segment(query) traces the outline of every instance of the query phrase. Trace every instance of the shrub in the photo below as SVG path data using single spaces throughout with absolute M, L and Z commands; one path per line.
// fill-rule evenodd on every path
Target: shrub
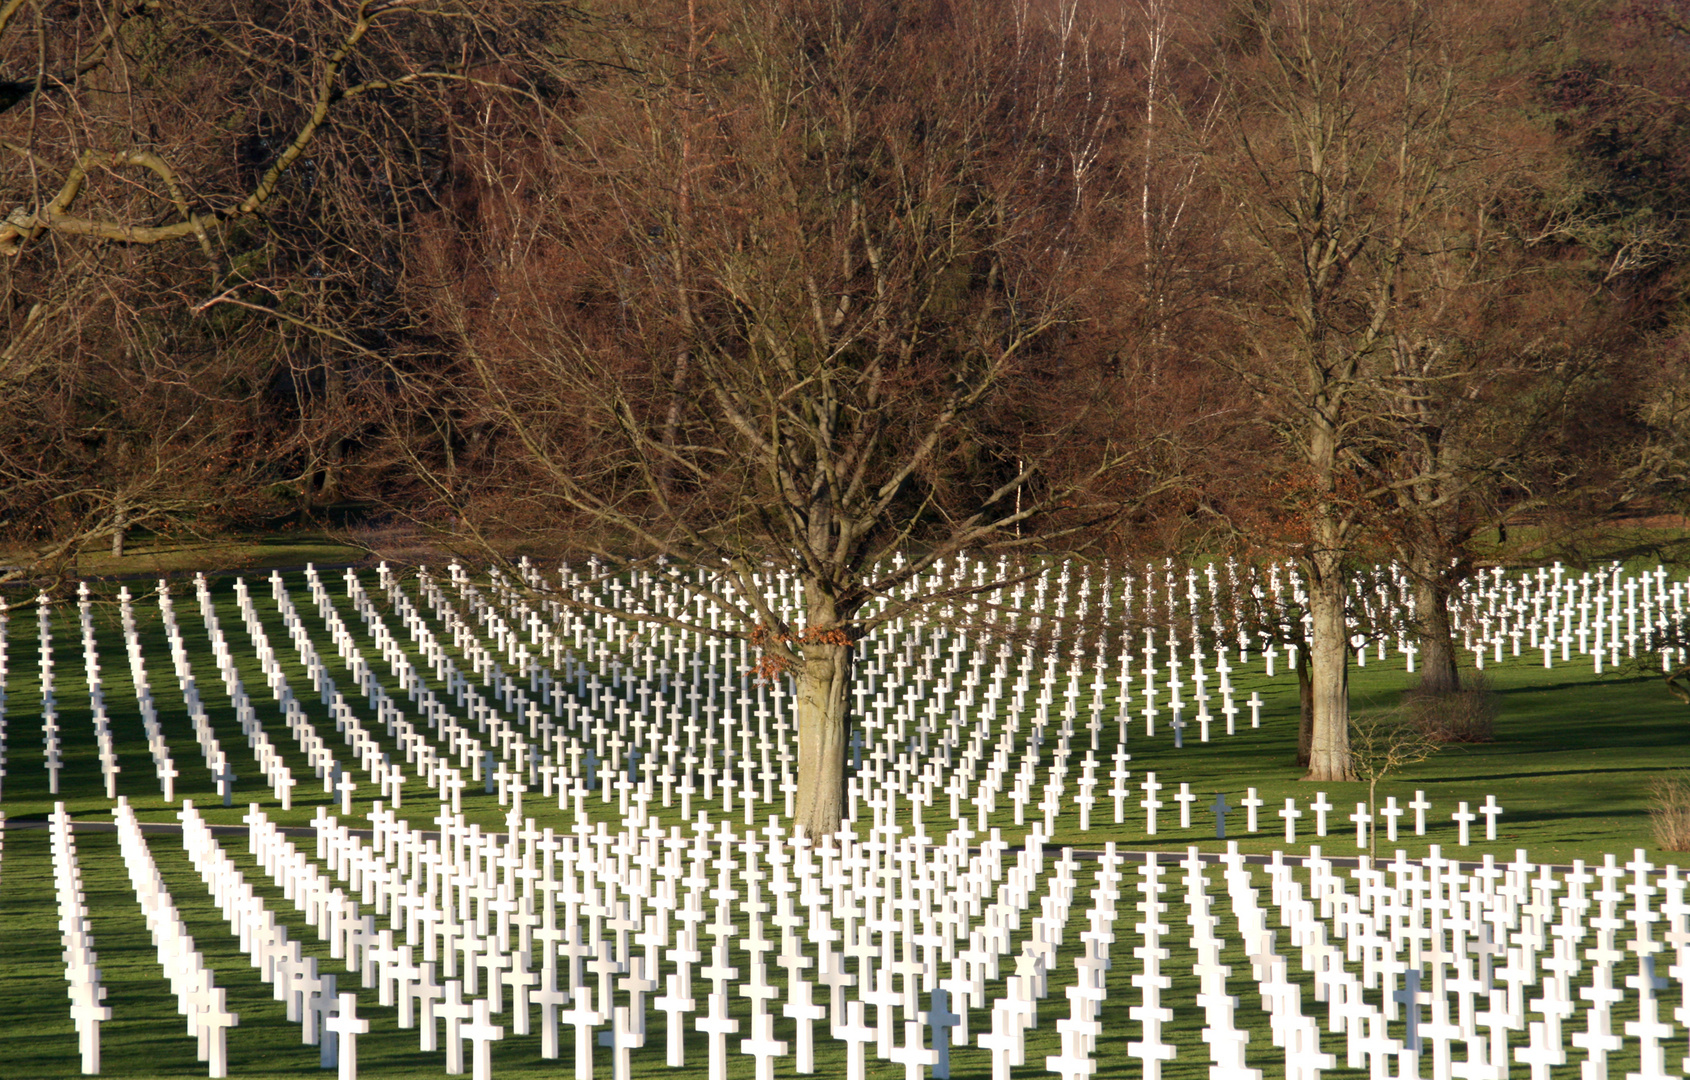
M 1496 702 L 1487 682 L 1479 673 L 1470 673 L 1464 689 L 1452 693 L 1432 694 L 1410 691 L 1405 700 L 1405 705 L 1414 723 L 1426 737 L 1439 744 L 1490 742 L 1494 737 Z
M 1663 850 L 1678 851 L 1690 850 L 1690 771 L 1657 777 L 1650 785 L 1652 800 L 1650 810 L 1654 834 L 1658 846 Z

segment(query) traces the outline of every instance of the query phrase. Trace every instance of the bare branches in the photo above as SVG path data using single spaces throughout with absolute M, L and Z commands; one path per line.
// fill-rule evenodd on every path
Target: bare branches
M 1367 784 L 1370 819 L 1378 820 L 1376 794 L 1378 783 L 1412 765 L 1423 762 L 1439 750 L 1441 746 L 1406 709 L 1386 710 L 1376 709 L 1357 715 L 1352 722 L 1350 751 L 1357 778 Z M 1369 849 L 1376 853 L 1376 830 L 1369 829 Z
M 228 203 L 215 203 L 203 211 L 191 210 L 175 166 L 153 150 L 85 150 L 68 169 L 56 193 L 33 211 L 18 206 L 0 224 L 0 254 L 17 256 L 23 245 L 49 232 L 129 244 L 156 244 L 191 237 L 197 240 L 208 259 L 215 265 L 208 229 L 261 212 L 275 194 L 285 173 L 305 154 L 337 105 L 371 93 L 396 90 L 425 81 L 468 81 L 462 70 L 446 69 L 412 71 L 347 86 L 341 82 L 342 70 L 386 16 L 405 13 L 418 4 L 361 0 L 341 40 L 323 60 L 306 103 L 307 110 L 291 139 L 241 199 Z M 182 220 L 168 225 L 152 225 L 130 218 L 78 215 L 71 212 L 93 169 L 111 169 L 126 166 L 145 168 L 158 175 Z M 234 45 L 223 33 L 212 34 L 219 45 L 247 62 L 255 59 L 250 49 Z M 37 154 L 9 141 L 4 147 L 41 164 Z M 101 50 L 112 42 L 115 32 L 108 23 L 98 46 Z M 154 3 L 145 9 L 156 15 L 168 9 Z M 188 23 L 204 30 L 210 27 L 189 16 Z M 0 9 L 0 32 L 9 13 Z
M 18 21 L 16 5 L 0 9 L 0 215 L 0 387 L 0 502 L 13 509 L 0 534 L 38 562 L 71 557 L 104 534 L 131 528 L 179 529 L 285 513 L 291 497 L 308 513 L 352 495 L 384 392 L 376 371 L 403 382 L 430 345 L 399 295 L 419 218 L 449 192 L 445 138 L 460 123 L 486 125 L 492 101 L 519 100 L 544 113 L 542 87 L 572 64 L 546 0 L 486 6 L 366 2 L 274 11 L 186 0 L 144 0 L 116 7 L 48 7 L 32 22 Z
M 436 448 L 429 489 L 506 530 L 543 533 L 545 519 L 574 521 L 622 558 L 661 554 L 732 576 L 769 563 L 798 570 L 815 620 L 863 629 L 867 601 L 902 588 L 944 557 L 999 546 L 1072 543 L 1174 485 L 1149 465 L 1158 441 L 1139 434 L 1179 424 L 1129 401 L 1109 347 L 1081 341 L 1089 293 L 1114 256 L 1078 228 L 1079 217 L 1116 204 L 1118 174 L 1100 165 L 1114 87 L 1070 18 L 1048 43 L 1007 47 L 987 10 L 949 25 L 906 23 L 894 7 L 824 4 L 720 14 L 709 32 L 652 61 L 653 80 L 638 102 L 591 94 L 532 146 L 477 148 L 495 172 L 537 189 L 576 191 L 570 205 L 526 202 L 495 185 L 477 189 L 474 229 L 436 248 L 432 301 L 470 376 L 421 387 L 411 409 L 461 418 L 434 430 L 476 426 L 486 474 L 461 465 L 466 442 Z M 1046 141 L 1021 138 L 1021 123 L 1052 124 L 1051 103 L 1086 94 L 1087 123 L 1053 155 L 1075 164 L 1060 192 L 1044 184 Z M 737 607 L 750 627 L 775 620 L 746 587 Z M 1052 76 L 1045 45 L 1085 67 L 1085 77 Z M 896 550 L 910 558 L 872 574 Z

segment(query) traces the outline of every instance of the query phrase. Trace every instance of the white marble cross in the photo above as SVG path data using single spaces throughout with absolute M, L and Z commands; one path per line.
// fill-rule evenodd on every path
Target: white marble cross
M 1140 801 L 1140 806 L 1146 810 L 1146 829 L 1147 835 L 1153 836 L 1157 834 L 1157 812 L 1164 804 L 1156 798 L 1156 793 L 1164 786 L 1157 782 L 1155 771 L 1146 772 L 1146 778 L 1140 785 L 1146 797 Z
M 112 1008 L 99 1004 L 105 993 L 105 988 L 98 986 L 97 981 L 73 983 L 71 987 L 71 1002 L 70 1015 L 78 1034 L 82 1073 L 95 1076 L 101 1071 L 100 1036 L 99 1024 L 112 1019 Z
M 1258 832 L 1258 812 L 1264 801 L 1258 796 L 1256 787 L 1249 787 L 1245 798 L 1240 803 L 1246 810 L 1246 832 L 1251 833 Z
M 589 983 L 582 983 L 574 989 L 575 1001 L 571 1008 L 559 1013 L 560 1021 L 574 1028 L 574 1068 L 576 1080 L 593 1080 L 593 1057 L 595 1041 L 593 1028 L 607 1019 L 603 1013 L 593 1007 L 594 989 Z
M 788 980 L 788 1002 L 782 1007 L 782 1015 L 796 1021 L 795 1066 L 797 1072 L 806 1074 L 815 1072 L 813 1022 L 826 1018 L 827 1009 L 823 1006 L 812 1002 L 813 985 L 802 978 L 801 974 L 795 972 Z
M 847 1042 L 847 1057 L 846 1080 L 865 1080 L 865 1046 L 878 1041 L 877 1029 L 864 1023 L 865 1003 L 858 1000 L 846 1002 L 846 1020 L 842 1023 L 835 1022 L 832 1031 L 834 1038 Z M 711 1080 L 723 1080 L 718 1076 L 712 1075 Z M 996 1069 L 994 1065 L 994 1080 L 998 1080 Z
M 463 983 L 453 978 L 444 984 L 444 999 L 432 1009 L 433 1017 L 444 1022 L 447 1063 L 446 1070 L 448 1074 L 459 1075 L 464 1072 L 462 1026 L 472 1015 L 473 1005 L 462 998 Z M 431 1039 L 434 1034 L 432 1019 L 425 1017 L 429 1031 L 424 1037 Z
M 219 1080 L 227 1076 L 227 1028 L 238 1025 L 238 1015 L 226 1009 L 226 991 L 222 988 L 215 988 L 207 1007 L 199 1011 L 195 1019 L 206 1047 L 209 1075 L 214 1080 Z
M 905 1020 L 904 1025 L 904 1043 L 895 1046 L 887 1057 L 895 1064 L 904 1065 L 906 1080 L 923 1080 L 926 1069 L 938 1062 L 938 1052 L 926 1047 L 923 1042 L 925 1025 L 921 1020 Z M 759 1078 L 759 1080 L 771 1080 L 771 1078 Z
M 222 755 L 219 763 L 214 772 L 213 778 L 217 784 L 223 799 L 224 808 L 232 807 L 233 786 L 237 778 L 226 756 Z
M 762 1000 L 754 1000 L 750 1037 L 741 1041 L 741 1052 L 757 1059 L 755 1073 L 757 1080 L 774 1080 L 774 1059 L 787 1054 L 787 1042 L 773 1038 L 773 1018 Z
M 1285 805 L 1278 813 L 1285 822 L 1285 840 L 1288 844 L 1296 842 L 1296 820 L 1305 813 L 1297 808 L 1294 797 L 1286 797 Z
M 502 1040 L 505 1036 L 504 1027 L 490 1023 L 488 999 L 482 998 L 474 1001 L 472 1022 L 461 1026 L 459 1035 L 473 1044 L 472 1057 L 472 1080 L 491 1080 L 491 1042 Z
M 933 1074 L 936 1080 L 949 1080 L 950 1066 L 951 1031 L 962 1023 L 962 1017 L 957 1013 L 951 1011 L 949 1004 L 949 990 L 937 986 L 930 993 L 927 1017 L 933 1032 L 932 1041 L 936 1059 L 933 1065 Z
M 1470 825 L 1478 817 L 1469 810 L 1469 804 L 1464 801 L 1458 803 L 1458 809 L 1452 816 L 1458 827 L 1458 845 L 1463 846 L 1469 846 L 1470 840 Z
M 357 1080 L 357 1036 L 370 1032 L 370 1021 L 356 1016 L 357 996 L 354 992 L 340 993 L 335 1014 L 324 1022 L 323 1026 L 325 1031 L 335 1036 L 339 1080 Z
M 1334 809 L 1334 805 L 1329 802 L 1324 791 L 1317 791 L 1315 800 L 1310 805 L 1316 816 L 1316 835 L 1323 838 L 1328 836 L 1327 815 Z
M 1388 796 L 1385 805 L 1378 814 L 1386 819 L 1387 840 L 1393 843 L 1397 841 L 1397 835 L 1398 819 L 1406 812 L 1398 806 L 1395 796 Z
M 1417 836 L 1424 836 L 1426 827 L 1426 813 L 1431 808 L 1431 804 L 1425 798 L 1423 790 L 1416 790 L 1414 799 L 1408 804 L 1415 814 L 1415 830 Z
M 695 1028 L 708 1036 L 709 1080 L 726 1080 L 727 1060 L 727 1036 L 738 1032 L 739 1022 L 728 1016 L 726 993 L 714 992 L 708 995 L 709 1013 L 695 1021 Z M 579 1080 L 591 1080 L 589 1076 Z
M 1191 829 L 1191 807 L 1198 797 L 1191 791 L 1189 783 L 1182 782 L 1178 794 L 1174 797 L 1180 806 L 1180 829 Z
M 1497 804 L 1494 795 L 1487 795 L 1484 803 L 1478 812 L 1486 818 L 1486 841 L 1495 841 L 1497 837 L 1496 830 L 1496 819 L 1503 812 L 1503 808 Z

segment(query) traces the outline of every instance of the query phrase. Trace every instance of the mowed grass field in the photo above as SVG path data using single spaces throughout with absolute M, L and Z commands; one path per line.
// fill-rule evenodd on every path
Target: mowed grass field
M 1541 862 L 1628 860 L 1639 847 L 1657 864 L 1690 859 L 1655 849 L 1648 821 L 1649 780 L 1690 763 L 1690 711 L 1667 694 L 1649 661 L 1597 677 L 1583 658 L 1547 671 L 1527 657 L 1486 668 L 1499 711 L 1494 742 L 1449 748 L 1379 787 L 1405 804 L 1420 789 L 1434 805 L 1427 837 L 1416 837 L 1406 816 L 1397 845 L 1378 840 L 1381 858 L 1400 847 L 1415 856 L 1440 843 L 1446 857 L 1511 859 L 1518 848 Z M 1184 748 L 1174 749 L 1164 722 L 1149 738 L 1134 693 L 1130 749 L 1135 784 L 1151 769 L 1163 785 L 1159 835 L 1147 837 L 1136 791 L 1124 825 L 1116 826 L 1104 782 L 1088 833 L 1069 802 L 1052 843 L 1096 851 L 1112 840 L 1125 850 L 1221 850 L 1207 805 L 1220 790 L 1234 803 L 1253 785 L 1264 801 L 1258 833 L 1246 834 L 1241 809 L 1228 822 L 1228 833 L 1245 852 L 1302 854 L 1313 841 L 1332 857 L 1357 854 L 1349 814 L 1366 792 L 1357 784 L 1321 785 L 1335 808 L 1326 839 L 1314 838 L 1313 786 L 1298 781 L 1294 682 L 1284 672 L 1268 681 L 1257 662 L 1233 675 L 1241 702 L 1257 690 L 1266 702 L 1261 729 L 1250 729 L 1247 709 L 1229 738 L 1219 722 L 1206 745 L 1190 727 Z M 0 866 L 0 1017 L 0 1080 L 79 1074 L 60 957 L 47 834 L 39 827 L 54 803 L 42 763 L 35 609 L 14 608 L 7 629 L 7 773 L 0 805 L 10 825 Z M 175 587 L 176 616 L 211 720 L 240 775 L 232 808 L 224 809 L 195 746 L 172 669 L 155 599 L 131 584 L 153 692 L 178 770 L 177 795 L 193 799 L 211 822 L 237 825 L 253 800 L 278 824 L 303 825 L 322 807 L 337 812 L 273 709 L 226 580 L 214 583 L 218 614 L 261 718 L 300 782 L 287 814 L 261 786 L 222 687 L 190 583 Z M 94 938 L 115 1019 L 102 1030 L 106 1076 L 165 1077 L 204 1075 L 158 965 L 111 833 L 85 833 L 77 838 Z M 149 844 L 183 917 L 242 1022 L 230 1035 L 231 1076 L 319 1076 L 316 1057 L 242 954 L 173 835 L 154 835 Z M 65 761 L 60 798 L 77 821 L 111 821 L 97 761 L 75 607 L 54 609 L 53 650 Z M 114 604 L 102 599 L 94 608 L 107 703 L 122 771 L 118 786 L 144 822 L 172 822 L 178 809 L 162 800 L 148 760 Z M 1179 870 L 1169 869 L 1163 903 L 1175 1019 L 1164 1036 L 1183 1048 L 1162 1070 L 1170 1077 L 1207 1077 L 1201 1011 L 1189 1005 L 1196 990 Z M 1123 1048 L 1141 1029 L 1126 1011 L 1140 996 L 1132 986 L 1138 875 L 1127 863 L 1098 1059 L 1101 1077 L 1139 1076 L 1142 1068 Z M 375 1030 L 359 1046 L 361 1076 L 439 1075 L 445 1055 L 417 1053 L 415 1031 L 401 1031 L 370 990 L 359 999 Z M 1231 950 L 1240 1026 L 1252 1030 L 1251 1062 L 1271 1077 L 1283 1073 L 1283 1052 L 1270 1046 L 1265 1014 L 1234 936 Z M 564 1034 L 560 1061 L 541 1060 L 537 1038 L 508 1034 L 495 1049 L 495 1076 L 556 1075 L 572 1070 L 571 1035 Z M 358 986 L 247 857 L 243 838 L 222 845 L 326 969 L 342 971 L 343 990 Z M 1351 674 L 1356 709 L 1393 709 L 1410 681 L 1399 661 L 1371 660 Z M 334 745 L 333 726 L 310 691 L 260 577 L 248 581 L 297 696 Z M 1056 973 L 1020 1073 L 1043 1074 L 1043 1056 L 1059 1052 L 1053 1020 L 1069 1014 L 1060 987 L 1073 978 L 1069 967 Z M 1475 822 L 1473 846 L 1459 850 L 1450 814 L 1462 799 L 1476 807 L 1489 794 L 1506 807 L 1495 843 L 1483 841 L 1483 821 Z M 1083 858 L 1063 961 L 1076 953 L 1095 863 Z M 436 796 L 413 777 L 400 814 L 425 828 L 440 808 Z M 635 1075 L 663 1073 L 663 1015 L 655 1013 L 645 1049 L 634 1053 Z M 504 809 L 478 788 L 464 792 L 465 815 L 488 829 L 503 829 Z M 532 792 L 525 809 L 542 826 L 569 827 L 574 817 Z M 990 1076 L 989 1056 L 973 1047 L 954 1052 L 953 1076 Z M 753 1060 L 737 1051 L 747 1032 L 745 1001 L 735 1000 L 741 1031 L 730 1042 L 730 1075 L 751 1076 Z M 1289 796 L 1304 810 L 1295 847 L 1287 847 L 1277 810 Z M 1179 829 L 1175 792 L 1184 781 L 1199 795 L 1190 830 Z M 819 1072 L 843 1072 L 843 1045 L 821 1037 L 817 1051 Z M 377 653 L 331 578 L 342 616 L 373 660 Z M 991 825 L 1019 844 L 1011 803 L 1002 797 Z M 1207 871 L 1224 938 L 1228 905 L 1218 868 Z M 300 574 L 287 582 L 308 624 L 317 626 Z M 350 681 L 322 632 L 317 648 L 343 687 Z M 703 1071 L 706 1044 L 692 1034 L 687 1069 Z M 942 804 L 923 815 L 930 833 L 950 826 Z M 891 1077 L 903 1069 L 869 1055 L 869 1075 Z M 615 828 L 615 806 L 594 799 L 588 807 Z M 1324 1014 L 1295 963 L 1292 975 L 1305 983 L 1304 1010 Z M 366 784 L 356 798 L 355 817 L 371 808 Z M 653 809 L 669 825 L 681 825 L 678 809 Z M 598 1051 L 596 1075 L 609 1076 L 609 1051 Z M 1615 1011 L 1615 1031 L 1634 1007 L 1630 999 Z M 1635 1043 L 1611 1063 L 1620 1076 Z M 790 1021 L 778 1020 L 777 1037 L 791 1039 Z

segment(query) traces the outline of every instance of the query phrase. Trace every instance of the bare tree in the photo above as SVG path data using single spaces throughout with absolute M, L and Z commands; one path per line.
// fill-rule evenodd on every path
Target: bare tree
M 456 518 L 490 551 L 513 530 L 589 529 L 615 567 L 664 555 L 708 572 L 681 582 L 735 615 L 720 631 L 747 637 L 763 649 L 765 670 L 794 676 L 800 740 L 796 827 L 814 836 L 832 833 L 841 822 L 849 689 L 856 643 L 877 625 L 997 586 L 997 574 L 904 593 L 933 568 L 965 552 L 1066 547 L 1166 487 L 1177 453 L 1159 386 L 1119 363 L 1077 323 L 1094 282 L 1114 265 L 1100 238 L 1123 211 L 1111 170 L 1074 168 L 1076 148 L 1034 114 L 1050 108 L 1051 51 L 1073 46 L 1058 27 L 1016 40 L 1014 10 L 994 5 L 943 5 L 919 15 L 891 4 L 763 3 L 722 13 L 672 46 L 666 79 L 637 105 L 586 98 L 564 134 L 507 149 L 499 169 L 518 189 L 576 191 L 569 205 L 480 195 L 488 212 L 473 231 L 441 249 L 435 303 L 461 354 L 462 377 L 425 387 L 416 414 L 437 417 L 432 442 L 408 418 L 398 443 L 430 486 L 432 519 Z M 766 600 L 753 575 L 789 568 L 803 585 L 802 615 L 790 620 Z
M 1361 714 L 1353 720 L 1351 746 L 1352 764 L 1358 779 L 1367 784 L 1369 815 L 1373 823 L 1369 829 L 1369 853 L 1376 854 L 1376 824 L 1378 817 L 1376 790 L 1379 782 L 1409 766 L 1424 761 L 1440 749 L 1440 745 L 1415 719 L 1408 709 L 1384 710 L 1375 709 Z
M 1426 4 L 1388 5 L 1355 0 L 1296 0 L 1288 4 L 1253 9 L 1224 46 L 1217 70 L 1225 93 L 1222 125 L 1208 147 L 1208 173 L 1235 209 L 1227 239 L 1236 261 L 1222 286 L 1234 333 L 1215 358 L 1257 394 L 1263 419 L 1281 449 L 1262 491 L 1275 509 L 1258 517 L 1275 521 L 1271 543 L 1300 559 L 1308 588 L 1312 733 L 1308 780 L 1351 779 L 1349 743 L 1347 585 L 1356 555 L 1380 535 L 1379 511 L 1364 461 L 1381 411 L 1377 391 L 1392 380 L 1396 326 L 1427 260 L 1427 230 L 1442 227 L 1449 191 L 1444 178 L 1466 153 L 1459 126 L 1473 99 L 1464 89 L 1446 15 Z

